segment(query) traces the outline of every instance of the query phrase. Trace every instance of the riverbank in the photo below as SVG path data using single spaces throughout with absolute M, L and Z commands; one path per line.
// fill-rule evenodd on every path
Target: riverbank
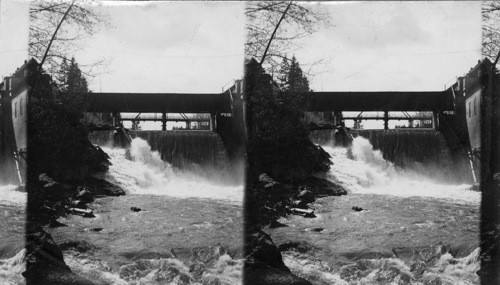
M 390 284 L 479 284 L 477 272 L 479 268 L 479 213 L 480 193 L 471 190 L 469 185 L 444 184 L 415 171 L 398 168 L 384 159 L 379 151 L 375 151 L 366 139 L 356 137 L 351 148 L 339 148 L 323 147 L 329 154 L 333 164 L 329 172 L 322 176 L 329 181 L 321 186 L 333 185 L 347 191 L 347 195 L 336 197 L 328 195 L 311 196 L 309 203 L 301 203 L 298 194 L 305 189 L 304 185 L 285 186 L 270 180 L 264 176 L 259 177 L 260 190 L 253 189 L 255 196 L 265 200 L 261 217 L 268 220 L 259 227 L 265 234 L 255 234 L 251 241 L 260 239 L 261 243 L 253 242 L 255 247 L 265 248 L 264 244 L 275 251 L 271 260 L 260 257 L 260 262 L 267 263 L 266 270 L 280 270 L 283 276 L 294 275 L 296 284 Z M 268 198 L 274 187 L 281 187 L 280 192 L 285 193 L 274 200 L 280 207 L 274 209 Z M 311 216 L 294 213 L 293 207 L 305 204 L 305 210 L 314 211 Z M 254 273 L 259 271 L 253 269 L 251 264 L 249 271 Z
M 100 183 L 100 190 L 112 185 L 111 190 L 122 189 L 125 195 L 111 197 L 100 193 L 85 204 L 87 210 L 92 210 L 92 215 L 62 215 L 57 220 L 56 226 L 47 225 L 42 228 L 51 238 L 45 238 L 44 244 L 56 244 L 64 256 L 64 262 L 72 271 L 63 278 L 82 277 L 74 282 L 81 284 L 236 284 L 241 283 L 242 259 L 242 231 L 234 230 L 242 228 L 242 185 L 227 185 L 205 179 L 187 171 L 173 168 L 161 159 L 159 153 L 151 150 L 150 146 L 142 139 L 137 138 L 132 141 L 130 150 L 115 148 L 102 148 L 108 154 L 111 163 L 107 172 L 92 178 L 91 182 Z M 79 199 L 69 199 L 73 204 L 83 203 L 87 195 L 80 195 L 81 191 L 87 191 L 94 195 L 92 185 L 80 185 Z M 44 181 L 46 188 L 65 188 L 55 181 Z M 57 272 L 52 271 L 51 276 L 62 276 Z

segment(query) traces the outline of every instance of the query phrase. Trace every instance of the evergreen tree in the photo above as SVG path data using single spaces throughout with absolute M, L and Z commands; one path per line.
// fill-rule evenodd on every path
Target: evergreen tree
M 303 72 L 301 68 L 299 63 L 294 56 L 290 60 L 285 56 L 280 66 L 279 73 L 277 80 L 281 90 L 285 92 L 310 92 L 309 81 Z
M 276 179 L 291 180 L 301 180 L 311 173 L 328 169 L 330 162 L 327 154 L 320 148 L 314 145 L 308 138 L 308 131 L 303 121 L 304 113 L 307 109 L 303 101 L 303 92 L 309 91 L 308 79 L 303 75 L 297 60 L 293 57 L 288 72 L 284 70 L 278 81 L 274 82 L 269 74 L 253 59 L 246 64 L 245 73 L 245 91 L 249 99 L 247 120 L 249 133 L 247 153 L 251 170 L 254 174 L 265 173 Z
M 60 87 L 61 92 L 68 93 L 85 93 L 89 92 L 87 80 L 83 75 L 78 65 L 73 57 L 68 65 L 65 59 L 61 65 L 59 74 L 58 79 Z

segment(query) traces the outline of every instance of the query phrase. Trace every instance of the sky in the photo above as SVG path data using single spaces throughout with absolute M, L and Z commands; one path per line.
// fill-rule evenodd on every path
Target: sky
M 370 91 L 441 90 L 453 83 L 457 76 L 463 75 L 480 60 L 480 2 L 447 1 L 443 2 L 326 2 L 319 4 L 330 14 L 332 26 L 323 28 L 303 41 L 300 49 L 295 51 L 295 55 L 307 70 L 309 62 L 323 61 L 311 68 L 311 87 L 317 91 Z M 75 53 L 76 60 L 83 65 L 101 60 L 105 63 L 92 71 L 98 75 L 89 79 L 91 90 L 108 92 L 218 92 L 243 75 L 244 2 L 136 2 L 104 1 L 99 8 L 104 13 L 109 15 L 111 27 L 103 28 L 89 40 L 81 43 L 81 49 Z M 27 25 L 27 2 L 22 0 L 1 0 L 0 8 L 0 76 L 11 74 L 26 59 L 27 29 L 19 28 Z
M 480 1 L 472 2 L 451 1 L 443 2 L 429 1 L 407 2 L 385 1 L 375 2 L 336 2 L 322 3 L 320 8 L 329 12 L 333 27 L 323 28 L 303 41 L 301 48 L 294 53 L 298 60 L 306 65 L 323 59 L 323 63 L 311 67 L 311 88 L 317 91 L 425 91 L 443 90 L 445 85 L 450 86 L 457 77 L 463 75 L 481 59 L 480 51 L 481 45 L 481 5 Z

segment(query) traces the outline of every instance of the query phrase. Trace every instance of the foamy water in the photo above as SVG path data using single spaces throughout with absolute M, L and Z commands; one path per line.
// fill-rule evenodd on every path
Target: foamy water
M 25 271 L 25 264 L 24 259 L 26 251 L 27 250 L 23 249 L 13 257 L 8 259 L 0 259 L 0 280 L 1 284 L 10 285 L 14 285 L 25 284 L 25 280 L 21 273 Z
M 16 190 L 17 186 L 11 185 L 0 185 L 0 205 L 25 205 L 27 200 L 27 193 L 18 191 Z
M 224 185 L 224 181 L 210 180 L 199 176 L 190 172 L 172 168 L 170 164 L 162 161 L 159 153 L 151 150 L 151 148 L 146 141 L 136 137 L 132 142 L 129 154 L 123 149 L 102 148 L 111 158 L 112 165 L 109 170 L 108 175 L 108 180 L 121 186 L 130 194 L 141 194 L 164 195 L 180 198 L 187 198 L 191 197 L 215 199 L 227 201 L 233 203 L 241 204 L 243 195 L 243 186 L 228 186 Z
M 173 258 L 145 259 L 141 259 L 135 262 L 121 266 L 118 273 L 112 273 L 105 270 L 109 265 L 103 262 L 81 257 L 77 252 L 67 252 L 65 258 L 66 262 L 72 269 L 76 273 L 92 280 L 97 280 L 117 285 L 163 284 L 190 284 L 194 285 L 209 284 L 232 285 L 241 284 L 242 277 L 241 276 L 243 260 L 234 260 L 227 254 L 220 256 L 213 266 L 205 270 L 200 278 L 195 278 L 190 271 L 190 267 L 180 260 Z M 200 279 L 200 281 L 195 281 L 195 279 Z
M 368 284 L 410 284 L 414 285 L 435 284 L 443 284 L 470 285 L 479 283 L 479 278 L 476 272 L 480 269 L 479 256 L 479 247 L 467 256 L 462 258 L 454 258 L 451 254 L 447 253 L 443 254 L 435 263 L 430 266 L 426 267 L 425 272 L 417 280 L 411 267 L 406 264 L 403 260 L 396 258 L 365 259 L 352 264 L 341 267 L 338 271 L 331 270 L 327 263 L 317 260 L 313 260 L 306 258 L 300 258 L 296 252 L 284 252 L 283 257 L 285 264 L 296 274 L 306 278 L 316 284 L 329 284 L 344 285 L 353 284 L 357 285 Z
M 332 165 L 329 174 L 330 179 L 345 186 L 350 191 L 354 193 L 367 193 L 398 196 L 403 197 L 426 197 L 452 200 L 461 203 L 479 203 L 481 195 L 476 191 L 469 190 L 471 186 L 466 184 L 458 185 L 441 184 L 432 179 L 410 170 L 397 169 L 391 162 L 385 160 L 381 152 L 373 149 L 373 147 L 368 140 L 362 137 L 355 137 L 351 149 L 343 148 L 335 148 L 324 146 L 323 147 L 331 156 Z

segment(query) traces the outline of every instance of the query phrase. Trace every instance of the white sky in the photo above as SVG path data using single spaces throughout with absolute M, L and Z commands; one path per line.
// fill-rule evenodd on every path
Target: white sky
M 297 59 L 304 65 L 323 59 L 322 63 L 312 68 L 311 87 L 317 91 L 443 90 L 445 84 L 450 85 L 456 77 L 465 74 L 480 58 L 480 2 L 352 2 L 322 3 L 330 13 L 333 27 L 321 30 L 304 41 L 301 49 L 295 52 Z M 104 29 L 82 45 L 82 49 L 74 55 L 82 65 L 105 58 L 106 64 L 93 71 L 102 75 L 90 80 L 92 90 L 107 92 L 218 92 L 243 74 L 244 2 L 160 2 L 138 3 L 103 2 L 102 9 L 109 13 L 112 28 Z M 1 0 L 0 45 L 0 76 L 11 74 L 26 59 L 27 29 L 27 2 L 22 0 Z
M 311 63 L 323 59 L 323 64 L 314 66 L 311 72 L 316 74 L 311 80 L 311 88 L 316 91 L 394 91 L 443 90 L 445 84 L 450 85 L 456 77 L 464 74 L 480 60 L 481 36 L 481 2 L 461 2 L 457 1 L 437 2 L 432 1 L 412 2 L 381 1 L 379 2 L 363 2 L 321 3 L 330 12 L 333 28 L 323 29 L 304 41 L 301 49 L 295 52 L 298 62 Z

